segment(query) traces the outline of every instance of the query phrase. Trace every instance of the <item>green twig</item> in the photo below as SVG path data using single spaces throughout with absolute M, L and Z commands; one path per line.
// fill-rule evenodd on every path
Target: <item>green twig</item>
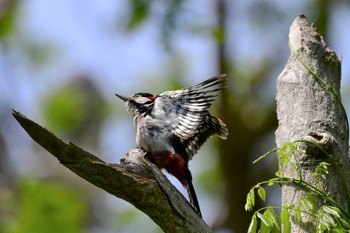
M 336 172 L 340 177 L 340 179 L 346 191 L 348 206 L 350 206 L 350 191 L 346 181 L 344 171 L 340 166 L 338 161 L 334 159 L 334 156 L 330 154 L 321 147 L 321 146 L 314 142 L 306 140 L 297 140 L 293 142 L 301 142 L 314 146 L 322 152 L 327 158 L 333 166 L 335 168 Z
M 253 164 L 257 163 L 258 162 L 269 155 L 279 150 L 281 148 L 275 148 L 271 150 L 266 153 L 255 160 L 254 159 Z
M 337 91 L 334 89 L 329 85 L 322 80 L 320 76 L 312 67 L 305 63 L 301 57 L 293 48 L 289 40 L 288 43 L 288 44 L 291 51 L 305 68 L 314 76 L 319 83 L 324 86 L 326 90 L 330 91 L 334 97 L 335 97 L 341 108 L 345 118 L 345 120 L 346 126 L 345 124 L 347 134 L 347 138 L 349 138 L 349 124 L 346 111 L 343 104 L 342 103 L 341 98 Z

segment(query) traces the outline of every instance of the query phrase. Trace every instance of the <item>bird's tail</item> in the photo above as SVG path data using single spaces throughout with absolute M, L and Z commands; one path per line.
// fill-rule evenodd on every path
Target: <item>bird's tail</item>
M 191 173 L 189 169 L 186 169 L 185 176 L 185 184 L 189 197 L 190 202 L 193 207 L 201 218 L 202 218 L 202 216 L 199 204 L 196 193 L 194 187 L 192 183 L 192 177 Z

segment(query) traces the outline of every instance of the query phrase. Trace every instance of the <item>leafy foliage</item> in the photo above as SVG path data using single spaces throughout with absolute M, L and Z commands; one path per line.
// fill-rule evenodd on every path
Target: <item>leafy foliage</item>
M 287 142 L 280 148 L 272 150 L 264 155 L 257 159 L 257 161 L 277 151 L 280 165 L 280 169 L 276 173 L 276 177 L 269 180 L 258 183 L 248 192 L 245 210 L 252 210 L 255 204 L 255 190 L 262 201 L 266 201 L 266 194 L 265 190 L 262 186 L 266 184 L 269 186 L 277 184 L 292 184 L 300 187 L 307 191 L 307 194 L 299 201 L 297 205 L 270 206 L 262 208 L 254 212 L 248 231 L 250 233 L 257 232 L 259 223 L 260 223 L 260 232 L 291 232 L 291 226 L 290 222 L 292 217 L 299 223 L 303 223 L 303 216 L 309 216 L 315 219 L 317 232 L 346 232 L 350 231 L 350 213 L 342 208 L 328 193 L 325 193 L 319 188 L 310 183 L 306 182 L 303 178 L 298 160 L 294 158 L 297 152 L 306 153 L 298 148 L 297 142 Z M 328 168 L 331 166 L 339 166 L 331 161 L 327 162 L 322 161 L 318 164 L 313 173 L 313 177 L 317 178 L 319 182 L 326 179 L 329 173 Z M 297 178 L 293 177 L 284 176 L 283 169 L 288 163 L 291 164 L 297 175 Z M 274 209 L 281 209 L 279 219 Z M 306 141 L 302 141 L 305 143 L 316 144 Z M 328 154 L 326 156 L 330 158 L 333 156 Z M 317 200 L 322 200 L 318 203 L 323 203 L 318 205 Z M 340 171 L 340 169 L 334 169 Z
M 312 176 L 317 178 L 318 180 L 318 184 L 319 182 L 320 184 L 321 180 L 326 180 L 326 176 L 330 173 L 328 173 L 328 168 L 330 165 L 330 164 L 326 162 L 322 162 L 318 164 L 315 170 L 316 171 L 312 173 Z
M 83 137 L 87 137 L 90 135 L 96 135 L 96 133 L 91 131 L 97 130 L 106 114 L 109 110 L 102 95 L 100 93 L 96 87 L 87 76 L 79 75 L 77 79 L 68 83 L 64 86 L 56 90 L 53 90 L 48 97 L 43 100 L 44 106 L 43 111 L 45 119 L 47 122 L 48 127 L 53 128 L 60 133 L 66 133 L 76 138 Z M 89 125 L 89 127 L 85 126 Z
M 46 100 L 44 112 L 45 113 L 45 117 L 48 121 L 48 125 L 56 130 L 60 130 L 64 132 L 72 133 L 78 128 L 81 122 L 85 118 L 81 108 L 84 106 L 84 97 L 83 93 L 77 91 L 72 88 L 68 88 L 57 92 L 52 95 L 48 100 Z
M 130 16 L 128 24 L 128 28 L 131 29 L 133 29 L 140 25 L 148 17 L 152 1 L 148 0 L 133 0 L 131 1 L 130 2 Z
M 8 36 L 12 34 L 14 30 L 14 26 L 16 19 L 16 11 L 18 3 L 18 1 L 17 0 L 15 1 L 5 1 L 1 3 L 0 22 L 0 37 L 4 37 Z
M 162 43 L 167 50 L 171 49 L 171 38 L 173 37 L 173 33 L 178 29 L 179 25 L 179 21 L 183 18 L 182 15 L 185 11 L 183 7 L 185 1 L 183 0 L 162 1 L 148 0 L 133 0 L 129 2 L 129 13 L 130 17 L 127 23 L 127 28 L 131 31 L 136 29 L 149 19 L 155 19 L 159 26 L 160 31 L 161 35 L 161 39 Z M 219 34 L 216 36 L 219 37 Z
M 76 193 L 62 186 L 45 183 L 37 183 L 26 181 L 21 182 L 21 190 L 20 203 L 18 209 L 18 218 L 9 229 L 5 230 L 5 233 L 11 233 L 34 232 L 40 233 L 53 232 L 51 233 L 60 232 L 82 232 L 84 214 L 86 211 L 86 207 L 81 197 Z

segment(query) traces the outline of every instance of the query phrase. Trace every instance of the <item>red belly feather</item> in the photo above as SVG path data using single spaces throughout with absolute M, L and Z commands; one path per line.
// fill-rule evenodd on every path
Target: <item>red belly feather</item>
M 155 162 L 158 167 L 162 169 L 163 168 L 165 168 L 168 172 L 174 176 L 180 181 L 182 185 L 186 187 L 185 173 L 187 164 L 185 160 L 181 155 L 168 152 L 163 152 L 165 153 L 154 153 L 150 154 L 152 158 Z

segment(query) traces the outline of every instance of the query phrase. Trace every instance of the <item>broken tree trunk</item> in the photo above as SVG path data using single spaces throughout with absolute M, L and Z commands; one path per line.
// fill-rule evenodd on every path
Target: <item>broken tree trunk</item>
M 345 111 L 340 102 L 340 96 L 341 64 L 334 51 L 327 47 L 321 36 L 316 31 L 314 27 L 308 23 L 307 18 L 302 15 L 296 18 L 290 27 L 289 40 L 291 54 L 285 67 L 277 81 L 277 113 L 279 125 L 276 134 L 277 147 L 281 147 L 284 143 L 299 140 L 307 140 L 316 143 L 333 156 L 345 173 L 345 182 L 331 168 L 326 180 L 320 183 L 312 175 L 317 165 L 322 161 L 327 161 L 320 151 L 305 144 L 299 144 L 306 153 L 297 152 L 295 157 L 289 159 L 296 159 L 301 166 L 301 173 L 305 181 L 320 187 L 325 193 L 329 193 L 344 209 L 349 210 L 347 190 L 349 190 L 350 170 L 348 152 L 348 128 Z M 282 203 L 296 205 L 307 193 L 297 185 L 282 185 Z M 315 232 L 316 219 L 304 214 L 300 224 L 292 217 L 292 232 Z M 289 164 L 283 171 L 284 176 L 294 177 L 298 176 Z M 333 94 L 331 88 L 335 91 Z

